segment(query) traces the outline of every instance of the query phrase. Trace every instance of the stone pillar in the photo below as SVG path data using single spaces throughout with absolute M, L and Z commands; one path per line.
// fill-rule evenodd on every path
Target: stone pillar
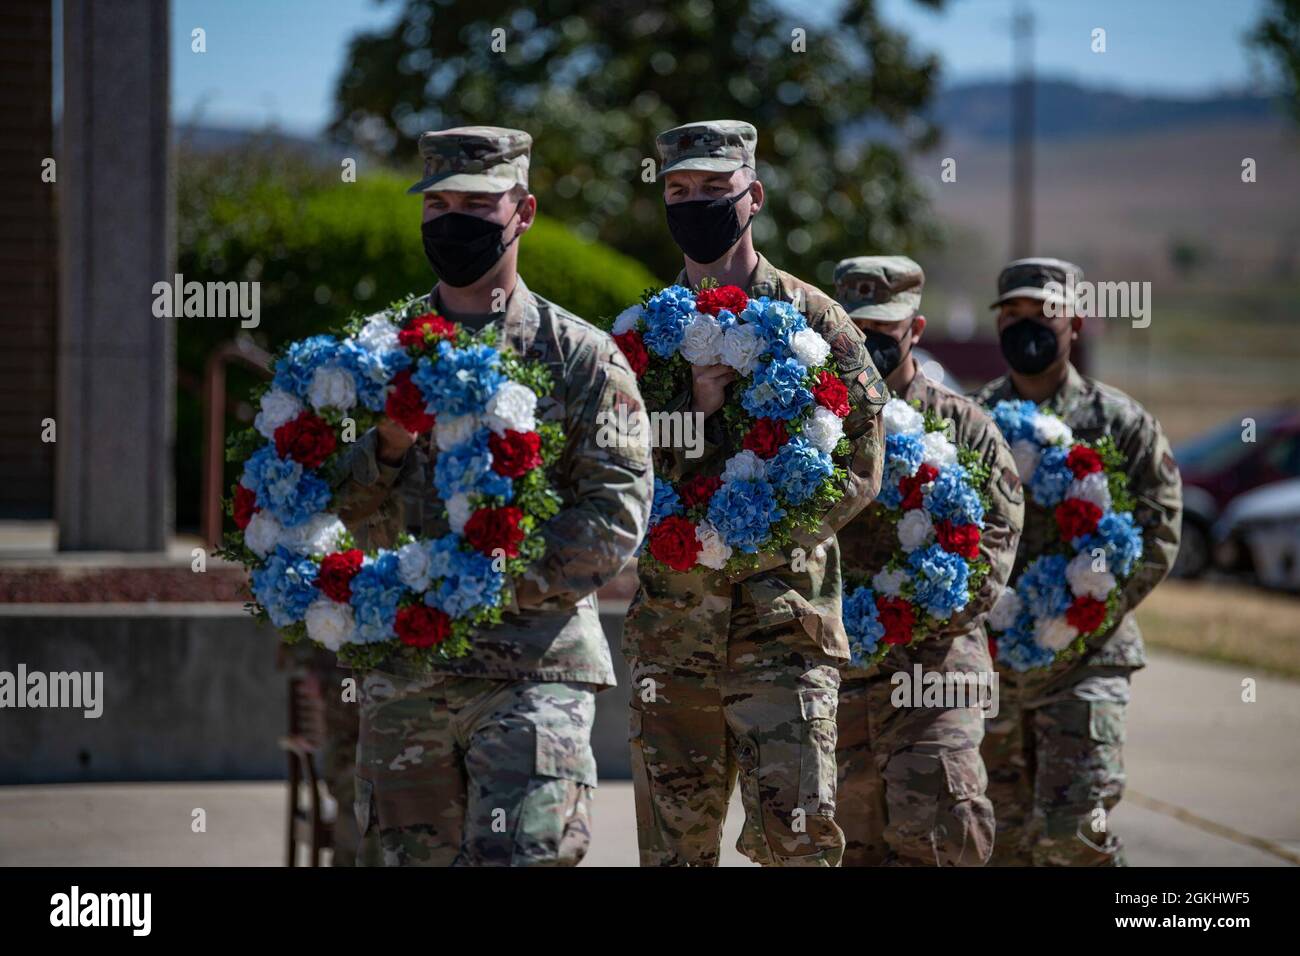
M 171 531 L 175 377 L 174 320 L 154 317 L 152 286 L 174 275 L 174 210 L 169 151 L 169 45 L 167 0 L 63 0 L 63 142 L 58 161 L 60 267 L 56 508 L 60 550 L 163 551 Z

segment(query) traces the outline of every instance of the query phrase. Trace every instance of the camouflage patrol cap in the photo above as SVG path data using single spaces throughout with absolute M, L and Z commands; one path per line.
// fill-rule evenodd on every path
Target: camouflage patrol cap
M 834 269 L 835 296 L 852 318 L 888 322 L 900 322 L 911 318 L 919 310 L 924 280 L 923 269 L 913 260 L 904 256 L 864 256 L 841 260 Z
M 998 278 L 998 297 L 989 307 L 995 308 L 1007 301 L 1017 298 L 1028 298 L 1046 302 L 1053 301 L 1059 305 L 1074 304 L 1074 284 L 1083 279 L 1083 272 L 1080 267 L 1068 261 L 1052 258 L 1035 257 L 1016 260 L 1004 267 Z M 1060 291 L 1046 288 L 1051 282 L 1060 287 Z
M 660 133 L 656 138 L 656 145 L 660 158 L 660 169 L 656 178 L 662 178 L 667 172 L 681 170 L 698 170 L 716 172 L 731 172 L 743 167 L 755 168 L 755 153 L 757 134 L 755 127 L 747 122 L 732 120 L 716 120 L 686 124 Z
M 426 132 L 419 139 L 419 150 L 424 162 L 424 177 L 408 189 L 408 194 L 437 190 L 495 193 L 505 192 L 517 185 L 527 187 L 530 152 L 532 137 L 525 131 L 498 127 L 473 126 Z

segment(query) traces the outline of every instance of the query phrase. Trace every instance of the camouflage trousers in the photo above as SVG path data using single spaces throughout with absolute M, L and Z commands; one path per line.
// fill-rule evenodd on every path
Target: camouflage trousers
M 757 864 L 777 866 L 837 866 L 843 851 L 843 835 L 835 821 L 835 716 L 839 681 L 838 662 L 813 646 L 798 620 L 767 628 L 732 628 L 725 663 L 630 658 L 632 701 L 630 736 L 640 858 L 642 866 L 717 866 L 726 809 L 738 778 L 746 818 L 737 848 Z
M 385 865 L 468 866 L 576 865 L 585 856 L 590 840 L 590 804 L 597 777 L 590 739 L 595 709 L 594 690 L 588 684 L 471 678 L 443 674 L 414 680 L 372 670 L 362 677 L 355 811 L 361 833 L 378 832 Z
M 1125 866 L 1122 843 L 1109 827 L 1109 813 L 1121 799 L 1125 782 L 1122 749 L 1132 667 L 1084 666 L 1070 674 L 1064 687 L 1046 692 L 1013 688 L 1004 674 L 999 715 L 987 724 L 982 751 L 989 775 L 989 791 L 997 816 L 997 836 L 992 865 L 1059 866 Z
M 898 707 L 892 701 L 895 686 L 888 671 L 848 680 L 841 684 L 838 708 L 838 786 L 836 819 L 846 835 L 845 866 L 983 866 L 993 852 L 994 818 L 992 803 L 986 795 L 987 777 L 979 748 L 984 735 L 984 717 L 980 707 Z

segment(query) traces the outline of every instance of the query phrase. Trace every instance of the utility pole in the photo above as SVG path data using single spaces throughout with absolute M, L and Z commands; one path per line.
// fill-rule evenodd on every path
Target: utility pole
M 1013 54 L 1015 79 L 1012 95 L 1012 184 L 1011 258 L 1021 258 L 1033 255 L 1033 160 L 1034 112 L 1033 15 L 1026 5 L 1018 5 L 1012 20 Z

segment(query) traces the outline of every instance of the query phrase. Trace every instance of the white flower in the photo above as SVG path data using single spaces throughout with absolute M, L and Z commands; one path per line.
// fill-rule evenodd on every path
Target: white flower
M 796 359 L 804 366 L 808 368 L 813 368 L 824 364 L 830 353 L 830 347 L 823 337 L 814 330 L 806 328 L 794 334 L 789 343 L 790 349 Z
M 697 559 L 698 564 L 717 570 L 721 570 L 732 555 L 733 549 L 725 543 L 713 525 L 706 521 L 701 521 L 696 527 L 696 536 L 701 545 L 701 549 Z
M 634 329 L 644 314 L 644 308 L 638 304 L 626 309 L 617 316 L 612 327 L 612 335 L 619 335 Z
M 1014 589 L 1009 587 L 1004 587 L 988 614 L 987 621 L 994 630 L 1005 631 L 1012 627 L 1023 609 L 1023 603 L 1020 597 Z
M 1107 479 L 1103 472 L 1094 472 L 1072 482 L 1066 493 L 1066 498 L 1079 498 L 1090 502 L 1097 506 L 1104 514 L 1111 510 L 1112 502 Z
M 1018 474 L 1023 484 L 1028 484 L 1037 468 L 1040 458 L 1040 453 L 1036 444 L 1026 439 L 1016 441 L 1011 446 L 1011 452 L 1016 464 Z
M 467 494 L 457 493 L 446 501 L 449 517 L 449 521 L 452 531 L 457 534 L 462 534 L 466 523 L 472 515 L 474 509 Z
M 1041 620 L 1036 624 L 1034 635 L 1034 640 L 1041 647 L 1058 652 L 1066 648 L 1078 635 L 1078 630 L 1067 622 L 1063 616 Z
M 274 549 L 284 533 L 284 529 L 277 520 L 266 511 L 262 510 L 254 513 L 244 531 L 244 542 L 259 558 L 264 558 Z
M 508 430 L 520 432 L 530 432 L 536 429 L 535 416 L 537 397 L 532 390 L 521 384 L 514 382 L 505 382 L 488 401 L 483 423 L 499 436 Z
M 923 510 L 918 508 L 907 511 L 899 521 L 897 527 L 900 543 L 904 551 L 911 552 L 924 545 L 934 537 L 934 527 L 931 517 Z
M 885 426 L 885 435 L 920 434 L 924 429 L 924 418 L 918 411 L 907 402 L 897 398 L 892 398 L 886 404 L 882 414 Z
M 724 483 L 735 481 L 752 480 L 766 478 L 766 462 L 750 450 L 746 449 L 733 456 L 726 462 L 722 477 Z
M 322 597 L 313 602 L 306 610 L 304 619 L 309 638 L 336 652 L 346 643 L 351 640 L 355 629 L 355 623 L 352 609 L 349 604 L 336 602 L 328 598 Z
M 1094 571 L 1093 566 L 1095 559 L 1091 553 L 1084 552 L 1077 555 L 1066 567 L 1066 577 L 1072 592 L 1077 596 L 1087 596 L 1104 602 L 1118 582 L 1113 574 L 1105 570 Z
M 697 312 L 686 327 L 679 350 L 682 356 L 693 365 L 705 366 L 719 364 L 724 330 L 713 316 Z
M 342 522 L 333 514 L 321 513 L 315 515 L 307 521 L 293 528 L 284 529 L 278 542 L 297 554 L 320 557 L 337 550 L 340 540 L 347 530 Z
M 1040 412 L 1034 419 L 1034 427 L 1035 439 L 1042 445 L 1060 444 L 1070 444 L 1073 440 L 1073 434 L 1071 428 L 1058 417 Z
M 332 367 L 320 367 L 314 373 L 308 389 L 308 399 L 313 408 L 319 411 L 324 408 L 330 407 L 345 411 L 353 407 L 356 401 L 355 384 L 351 375 L 345 370 Z
M 817 405 L 810 418 L 804 422 L 803 437 L 819 450 L 830 454 L 843 436 L 843 420 L 828 409 Z
M 260 410 L 254 421 L 254 428 L 267 439 L 273 439 L 275 430 L 298 416 L 304 410 L 301 403 L 294 395 L 279 389 L 273 389 L 263 394 L 260 403 Z
M 746 375 L 751 373 L 758 365 L 760 356 L 767 346 L 760 333 L 749 323 L 739 323 L 725 330 L 721 350 L 721 362 Z
M 877 573 L 872 579 L 872 587 L 877 593 L 889 597 L 897 597 L 901 595 L 901 586 L 909 579 L 905 570 L 883 570 Z
M 429 586 L 431 577 L 430 572 L 431 559 L 428 549 L 420 542 L 409 542 L 397 550 L 398 564 L 398 576 L 407 587 L 416 592 L 424 592 Z
M 398 329 L 387 313 L 379 313 L 369 318 L 355 338 L 358 345 L 369 351 L 380 354 L 399 349 Z
M 434 431 L 434 436 L 437 447 L 442 451 L 446 451 L 469 440 L 481 426 L 477 415 L 469 414 L 461 416 L 438 418 Z
M 941 432 L 936 431 L 926 433 L 923 439 L 923 462 L 937 469 L 957 464 L 957 447 Z

